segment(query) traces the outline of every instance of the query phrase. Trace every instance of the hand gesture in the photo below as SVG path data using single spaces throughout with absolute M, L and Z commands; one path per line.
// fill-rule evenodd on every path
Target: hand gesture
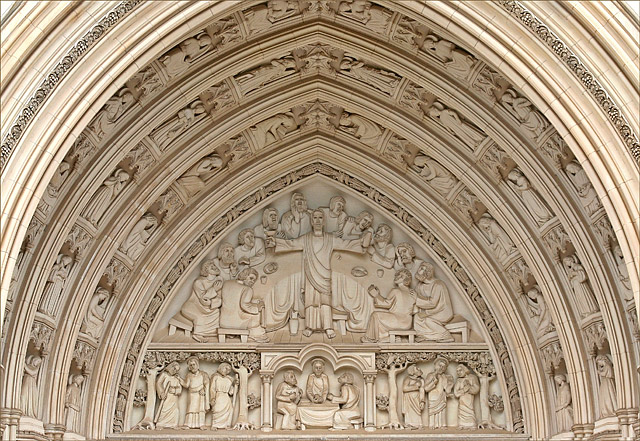
M 247 257 L 242 256 L 238 261 L 238 264 L 247 265 L 251 264 L 250 263 L 250 259 Z
M 329 400 L 333 400 L 334 396 L 332 393 L 328 393 L 327 398 Z
M 377 286 L 376 286 L 372 284 L 368 287 L 368 292 L 370 296 L 375 297 L 380 295 L 380 292 Z
M 419 405 L 420 412 L 421 411 L 423 411 L 425 407 L 425 402 L 423 401 L 421 401 Z
M 265 240 L 265 247 L 268 248 L 272 248 L 276 246 L 276 242 L 274 237 L 270 236 L 267 236 Z
M 223 280 L 219 278 L 214 282 L 213 286 L 216 291 L 218 291 L 222 288 L 223 284 Z

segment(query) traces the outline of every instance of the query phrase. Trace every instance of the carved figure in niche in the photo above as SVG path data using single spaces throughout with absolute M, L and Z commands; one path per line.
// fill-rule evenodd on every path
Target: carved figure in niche
M 186 376 L 185 380 L 181 381 L 181 385 L 188 390 L 188 402 L 184 425 L 190 428 L 205 428 L 205 414 L 209 407 L 209 378 L 206 372 L 199 369 L 199 361 L 197 357 L 193 356 L 187 359 L 187 366 L 189 371 Z
M 392 230 L 390 226 L 384 223 L 379 224 L 373 237 L 371 246 L 368 247 L 368 252 L 371 256 L 371 261 L 385 268 L 389 269 L 393 268 L 395 259 L 395 248 L 392 242 Z
M 477 225 L 483 233 L 495 254 L 495 256 L 499 262 L 504 263 L 507 258 L 514 252 L 517 250 L 513 242 L 506 232 L 489 213 L 484 213 L 478 221 Z
M 206 342 L 217 336 L 217 330 L 220 326 L 220 307 L 222 304 L 222 298 L 220 294 L 223 285 L 223 281 L 220 276 L 220 272 L 214 260 L 207 260 L 202 264 L 200 275 L 193 283 L 191 296 L 183 305 L 180 312 L 184 317 L 192 321 L 193 325 L 192 338 L 199 342 Z
M 521 96 L 519 96 L 515 90 L 510 88 L 505 91 L 500 100 L 502 104 L 520 123 L 522 127 L 530 131 L 534 139 L 537 139 L 548 126 L 548 122 L 544 117 L 533 105 L 529 100 Z
M 363 62 L 347 56 L 340 61 L 339 69 L 341 73 L 345 75 L 360 81 L 373 87 L 388 95 L 392 95 L 399 83 L 401 78 L 395 73 L 381 69 L 372 67 L 367 65 Z
M 414 168 L 420 175 L 427 182 L 439 193 L 444 196 L 448 195 L 458 181 L 453 174 L 438 162 L 428 156 L 418 154 L 414 160 Z
M 297 71 L 298 67 L 294 58 L 289 56 L 286 56 L 281 58 L 275 59 L 269 63 L 258 67 L 250 71 L 237 75 L 235 79 L 244 95 L 265 85 L 277 79 L 291 74 Z
M 335 196 L 330 199 L 329 208 L 320 208 L 324 212 L 325 224 L 325 231 L 328 233 L 337 233 L 342 231 L 348 217 L 347 213 L 344 211 L 346 204 L 344 197 L 340 196 Z M 338 234 L 339 238 L 343 235 Z
M 70 431 L 80 433 L 80 423 L 81 401 L 81 386 L 84 380 L 84 376 L 80 375 L 70 375 L 65 396 L 65 424 L 67 431 Z
M 479 378 L 469 370 L 469 368 L 462 364 L 457 364 L 456 373 L 458 378 L 454 387 L 454 395 L 458 400 L 458 429 L 475 429 L 478 427 L 474 404 L 475 395 L 477 395 L 480 390 Z
M 201 101 L 197 100 L 181 110 L 176 115 L 176 116 L 164 122 L 151 133 L 152 138 L 156 141 L 159 147 L 163 148 L 192 126 L 206 111 L 205 107 Z
M 343 112 L 339 121 L 339 128 L 344 131 L 351 134 L 365 144 L 374 147 L 377 145 L 379 139 L 382 134 L 382 131 L 378 125 L 366 118 L 356 114 L 350 114 L 346 112 Z
M 423 261 L 420 259 L 416 259 L 416 255 L 415 250 L 412 245 L 406 242 L 402 242 L 396 246 L 395 251 L 396 258 L 394 263 L 394 267 L 396 270 L 401 269 L 406 269 L 410 271 L 413 277 L 415 276 L 419 268 Z
M 380 33 L 384 33 L 390 18 L 390 14 L 382 8 L 372 4 L 369 0 L 342 0 L 338 6 L 337 13 L 344 16 L 365 24 L 368 29 L 374 32 Z
M 443 39 L 439 39 L 434 35 L 428 35 L 424 40 L 421 47 L 425 52 L 429 53 L 444 63 L 446 69 L 452 72 L 453 74 L 462 78 L 467 78 L 471 70 L 475 60 L 471 55 L 458 48 L 456 45 L 449 41 Z
M 222 305 L 220 311 L 220 327 L 228 329 L 249 329 L 249 340 L 260 342 L 269 342 L 265 330 L 261 323 L 261 317 L 265 306 L 263 300 L 253 300 L 253 286 L 258 277 L 257 271 L 252 268 L 247 268 L 239 272 L 236 280 L 225 281 L 222 290 Z
M 205 32 L 194 37 L 188 38 L 162 56 L 160 60 L 165 66 L 169 78 L 174 77 L 182 73 L 188 69 L 189 65 L 202 56 L 212 48 L 212 38 Z
M 38 310 L 52 317 L 53 317 L 66 281 L 71 269 L 73 258 L 64 254 L 59 254 L 53 266 L 43 292 Z
M 238 269 L 235 253 L 235 248 L 230 243 L 224 242 L 219 246 L 217 256 L 213 261 L 220 271 L 221 278 L 226 281 L 234 279 L 237 277 Z
M 262 148 L 272 143 L 282 140 L 285 135 L 297 129 L 298 125 L 292 113 L 282 113 L 269 118 L 256 124 L 253 129 L 258 148 Z
M 50 198 L 57 198 L 60 189 L 69 176 L 71 172 L 72 168 L 70 163 L 66 159 L 61 162 L 52 178 L 47 187 L 47 193 Z
M 449 293 L 447 287 L 443 281 L 434 277 L 435 271 L 433 265 L 423 262 L 420 266 L 416 275 L 418 283 L 415 289 L 416 295 L 416 301 L 415 308 L 417 312 L 414 317 L 414 328 L 416 332 L 416 342 L 424 341 L 453 342 L 453 337 L 444 325 L 450 321 L 453 317 L 453 310 Z
M 612 363 L 608 356 L 604 355 L 600 355 L 596 357 L 596 367 L 600 382 L 598 393 L 598 400 L 600 413 L 600 417 L 603 418 L 615 415 L 617 404 L 616 390 Z
M 109 99 L 91 122 L 89 126 L 90 130 L 101 140 L 116 122 L 135 101 L 133 94 L 128 89 L 124 89 Z
M 97 228 L 99 221 L 106 211 L 111 203 L 117 196 L 127 183 L 130 177 L 126 171 L 118 168 L 111 176 L 107 178 L 94 194 L 82 212 L 82 216 L 92 223 Z
M 106 312 L 110 297 L 111 297 L 109 291 L 102 287 L 98 287 L 91 300 L 83 323 L 84 332 L 93 338 L 98 339 L 101 334 L 106 316 Z
M 156 390 L 160 403 L 158 407 L 154 421 L 157 429 L 168 428 L 174 428 L 178 426 L 180 411 L 179 412 L 178 400 L 182 391 L 181 380 L 178 374 L 180 367 L 178 363 L 174 361 L 168 364 L 159 375 L 156 381 Z
M 533 286 L 527 293 L 527 304 L 529 312 L 536 322 L 537 326 L 537 333 L 538 337 L 542 337 L 555 329 L 550 312 L 549 311 L 544 297 L 538 286 Z
M 576 304 L 579 313 L 581 317 L 585 317 L 598 311 L 600 311 L 594 294 L 589 283 L 586 271 L 575 255 L 564 257 L 563 262 L 571 286 L 575 296 Z
M 24 415 L 29 417 L 38 418 L 38 400 L 39 394 L 37 380 L 42 361 L 41 357 L 37 355 L 28 355 L 25 360 L 24 375 L 23 375 L 21 391 L 21 408 Z
M 318 358 L 312 361 L 312 372 L 308 377 L 305 390 L 308 400 L 316 404 L 321 404 L 326 401 L 329 391 L 329 381 L 328 376 L 324 373 L 325 363 L 323 360 Z
M 404 421 L 405 427 L 422 429 L 423 425 L 422 416 L 426 403 L 426 396 L 424 388 L 425 383 L 422 377 L 423 373 L 416 365 L 412 365 L 407 369 L 408 376 L 404 379 L 402 389 L 403 394 L 402 409 L 402 413 L 404 416 Z
M 266 257 L 264 240 L 260 237 L 256 237 L 253 229 L 247 228 L 241 231 L 238 236 L 238 240 L 239 246 L 235 248 L 235 255 L 238 264 L 242 269 L 247 266 L 253 267 L 263 263 Z
M 157 227 L 158 219 L 151 213 L 147 212 L 134 226 L 129 234 L 121 246 L 121 248 L 131 259 L 136 260 L 140 257 L 146 245 L 148 240 Z
M 233 403 L 231 397 L 237 393 L 237 380 L 235 375 L 231 376 L 232 368 L 229 363 L 224 362 L 219 365 L 216 373 L 211 377 L 210 388 L 210 393 L 212 417 L 211 429 L 223 429 L 231 427 L 233 415 Z
M 437 121 L 450 133 L 459 139 L 473 149 L 477 147 L 485 138 L 485 135 L 479 130 L 461 119 L 457 112 L 447 107 L 436 101 L 427 111 L 427 116 Z
M 544 202 L 540 198 L 520 169 L 514 168 L 509 173 L 507 179 L 513 189 L 521 195 L 523 202 L 539 225 L 543 224 L 553 217 L 553 215 Z
M 223 161 L 218 154 L 213 154 L 203 158 L 200 160 L 177 180 L 180 185 L 185 189 L 189 197 L 193 196 L 202 190 L 205 186 L 205 182 L 211 175 L 222 167 Z
M 626 289 L 626 292 L 624 292 L 624 296 L 626 300 L 633 300 L 633 294 L 631 290 L 632 289 L 628 271 L 626 265 L 623 253 L 619 244 L 615 244 L 612 248 L 612 253 L 616 263 L 616 267 L 619 279 L 622 284 Z
M 280 428 L 284 430 L 293 430 L 300 429 L 301 425 L 298 414 L 298 405 L 303 395 L 302 389 L 297 386 L 297 379 L 293 370 L 287 370 L 284 374 L 284 381 L 280 383 L 275 392 L 275 398 L 277 402 L 276 409 L 278 413 L 283 415 L 281 426 Z
M 376 342 L 389 338 L 389 330 L 409 330 L 412 326 L 412 314 L 415 303 L 415 295 L 409 288 L 412 278 L 411 273 L 405 269 L 401 269 L 395 272 L 394 281 L 395 287 L 388 294 L 386 298 L 381 296 L 379 289 L 374 285 L 370 285 L 368 289 L 368 294 L 374 298 L 374 306 L 383 310 L 374 311 L 369 320 L 365 336 L 361 337 L 361 342 Z
M 352 373 L 344 373 L 337 378 L 340 385 L 340 395 L 336 396 L 330 393 L 326 396 L 332 403 L 340 405 L 340 409 L 335 412 L 333 418 L 333 427 L 329 430 L 340 430 L 351 429 L 353 422 L 361 419 L 361 413 L 359 409 L 360 395 L 360 390 L 354 384 L 354 378 Z
M 565 167 L 565 171 L 576 189 L 584 207 L 589 215 L 594 213 L 602 206 L 598 198 L 595 190 L 583 168 L 575 160 L 568 163 Z
M 348 217 L 345 221 L 343 229 L 334 234 L 337 236 L 347 240 L 356 239 L 360 238 L 367 242 L 371 242 L 374 232 L 372 228 L 373 222 L 373 215 L 367 211 L 363 211 L 356 217 Z M 369 236 L 365 240 L 365 235 Z
M 281 229 L 279 222 L 278 223 L 279 217 L 278 212 L 276 208 L 270 208 L 266 208 L 263 212 L 262 220 L 262 224 L 258 225 L 254 228 L 255 237 L 265 238 L 278 236 L 279 237 L 284 237 L 284 234 Z
M 297 192 L 292 194 L 290 204 L 291 210 L 283 215 L 281 221 L 281 227 L 287 239 L 295 239 L 311 231 L 311 216 L 307 206 L 307 201 L 303 194 Z
M 556 400 L 556 413 L 558 428 L 558 432 L 565 432 L 570 431 L 574 423 L 573 417 L 572 398 L 570 385 L 568 383 L 564 374 L 558 374 L 554 376 L 554 381 L 557 387 Z
M 363 254 L 368 244 L 363 239 L 345 240 L 328 233 L 324 232 L 324 211 L 315 209 L 312 214 L 312 225 L 313 231 L 299 238 L 288 240 L 275 238 L 275 252 L 302 251 L 304 288 L 305 320 L 306 327 L 302 334 L 308 337 L 315 331 L 324 331 L 329 338 L 334 338 L 336 334 L 332 327 L 332 303 L 331 282 L 332 278 L 331 259 L 334 250 L 339 250 Z
M 454 384 L 452 376 L 445 373 L 449 363 L 447 359 L 439 357 L 434 360 L 434 370 L 425 376 L 425 391 L 427 395 L 429 422 L 429 429 L 447 427 L 446 415 L 447 397 L 450 394 Z

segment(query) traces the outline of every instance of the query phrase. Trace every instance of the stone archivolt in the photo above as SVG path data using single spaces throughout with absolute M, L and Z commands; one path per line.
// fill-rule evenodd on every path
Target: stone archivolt
M 89 374 L 110 308 L 117 309 L 121 293 L 133 287 L 136 280 L 128 280 L 159 245 L 183 213 L 194 213 L 199 203 L 239 171 L 308 136 L 330 136 L 369 155 L 379 155 L 437 201 L 440 206 L 474 227 L 475 246 L 483 248 L 516 291 L 528 293 L 542 280 L 545 267 L 562 275 L 534 301 L 520 304 L 520 315 L 538 307 L 533 322 L 539 321 L 541 303 L 555 289 L 577 297 L 568 305 L 551 306 L 550 316 L 556 319 L 570 310 L 581 311 L 580 292 L 601 304 L 608 300 L 599 265 L 617 277 L 610 284 L 622 292 L 628 290 L 613 238 L 591 243 L 570 227 L 577 219 L 597 226 L 607 222 L 604 210 L 582 168 L 553 127 L 531 102 L 489 66 L 419 21 L 375 3 L 338 1 L 282 2 L 269 1 L 218 20 L 185 39 L 135 74 L 102 108 L 79 137 L 49 185 L 47 195 L 35 214 L 22 258 L 13 275 L 17 292 L 53 292 L 67 311 L 70 292 L 86 292 L 78 314 L 84 323 L 74 353 L 75 364 L 68 376 Z M 506 415 L 510 431 L 525 431 L 516 376 L 506 343 L 491 311 L 460 259 L 447 250 L 447 239 L 437 237 L 402 205 L 345 171 L 318 163 L 296 170 L 256 191 L 216 220 L 179 260 L 148 304 L 134 335 L 120 383 L 112 428 L 116 432 L 133 426 L 126 418 L 135 394 L 133 380 L 155 319 L 172 288 L 191 265 L 253 207 L 310 174 L 321 174 L 354 189 L 427 244 L 463 287 L 483 323 L 500 366 L 500 393 L 509 397 Z M 100 159 L 152 104 L 189 83 L 195 71 L 214 65 L 240 43 L 264 37 L 284 26 L 297 26 L 310 17 L 335 19 L 336 26 L 356 26 L 397 43 L 399 51 L 414 51 L 429 74 L 424 82 L 378 55 L 349 43 L 337 44 L 334 37 L 281 50 L 267 62 L 256 63 L 212 81 L 172 103 L 171 112 L 153 116 L 140 132 L 96 174 L 81 174 Z M 598 310 L 581 314 L 585 337 L 582 343 L 559 328 L 537 344 L 544 356 L 546 373 L 564 376 L 575 355 L 559 356 L 566 345 L 586 347 L 591 357 L 607 357 L 612 342 L 625 341 L 624 330 L 608 330 Z M 320 99 L 289 99 L 239 124 L 221 129 L 226 121 L 291 84 L 310 85 L 335 82 Z M 65 219 L 78 186 L 92 188 L 62 229 L 63 243 L 52 234 L 40 239 L 44 224 Z M 476 109 L 490 105 L 512 140 L 519 140 L 531 150 L 523 153 L 495 133 Z M 524 228 L 516 227 L 492 199 L 497 193 L 506 206 L 523 206 L 528 213 Z M 465 87 L 470 99 L 459 99 L 443 86 L 431 84 L 438 73 Z M 521 244 L 522 230 L 540 237 L 550 250 L 532 253 Z M 572 205 L 568 210 L 553 198 L 544 177 L 553 175 L 552 166 L 561 171 L 552 179 Z M 104 262 L 91 269 L 93 276 L 78 280 L 91 266 L 84 258 L 86 249 L 104 252 Z M 144 209 L 128 214 L 126 226 L 116 233 L 111 224 L 132 201 Z M 28 268 L 48 267 L 46 279 L 27 281 Z M 55 318 L 39 315 L 38 329 L 56 327 Z M 144 189 L 141 177 L 163 181 L 154 191 Z M 391 111 L 419 125 L 420 131 L 408 130 Z M 65 257 L 75 259 L 64 281 L 60 276 Z M 60 253 L 47 257 L 38 252 L 54 243 Z M 388 113 L 366 111 L 366 103 L 379 103 Z M 480 178 L 486 176 L 500 188 L 492 194 Z M 550 257 L 556 265 L 537 265 L 534 256 Z M 356 89 L 352 99 L 335 92 L 340 87 Z M 571 377 L 573 387 L 595 374 Z M 483 417 L 488 411 L 489 395 L 481 396 Z M 162 174 L 168 163 L 178 163 L 171 176 Z M 48 357 L 41 339 L 32 349 Z M 471 170 L 470 175 L 454 158 L 457 153 Z M 190 147 L 188 156 L 179 152 L 198 139 L 199 147 Z M 602 247 L 610 253 L 601 260 L 595 256 Z M 263 406 L 262 427 L 269 418 Z M 370 392 L 365 406 L 374 406 Z M 84 427 L 74 420 L 72 431 Z M 222 361 L 199 353 L 198 358 Z

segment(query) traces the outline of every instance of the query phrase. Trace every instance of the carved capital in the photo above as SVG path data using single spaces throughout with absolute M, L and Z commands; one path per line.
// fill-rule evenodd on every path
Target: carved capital
M 540 352 L 545 372 L 548 375 L 552 375 L 554 371 L 560 367 L 560 362 L 564 359 L 564 355 L 559 341 L 556 340 L 551 342 L 540 349 Z
M 271 383 L 274 377 L 274 374 L 272 373 L 261 373 L 260 376 L 261 379 L 263 384 L 267 384 Z
M 38 321 L 34 321 L 31 331 L 30 336 L 30 342 L 31 340 L 42 356 L 45 356 L 49 354 L 51 340 L 53 333 L 53 328 L 46 324 Z
M 95 348 L 87 342 L 81 340 L 77 340 L 73 352 L 73 360 L 77 368 L 81 370 L 83 373 L 87 374 L 91 372 L 95 359 L 96 348 Z
M 586 342 L 588 351 L 591 356 L 594 357 L 596 356 L 599 350 L 603 349 L 605 341 L 609 340 L 608 339 L 606 329 L 603 322 L 599 320 L 592 323 L 586 326 L 583 330 L 584 337 Z
M 372 383 L 374 382 L 376 378 L 376 374 L 366 374 L 362 377 L 364 377 L 365 383 Z

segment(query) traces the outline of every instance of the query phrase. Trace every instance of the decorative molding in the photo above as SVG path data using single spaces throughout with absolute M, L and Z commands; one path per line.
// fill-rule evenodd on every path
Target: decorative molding
M 609 95 L 593 74 L 555 33 L 549 27 L 518 1 L 512 0 L 500 0 L 499 4 L 511 15 L 519 20 L 524 26 L 532 31 L 540 40 L 548 45 L 557 56 L 574 74 L 581 82 L 608 116 L 613 125 L 617 128 L 618 132 L 634 158 L 640 165 L 640 144 L 637 136 L 632 130 L 627 121 L 621 113 L 619 107 Z
M 45 102 L 68 72 L 72 70 L 85 53 L 101 39 L 106 35 L 107 31 L 113 27 L 143 1 L 140 0 L 125 0 L 99 20 L 97 24 L 75 44 L 67 54 L 46 77 L 34 94 L 29 100 L 27 105 L 4 137 L 0 150 L 0 170 L 3 171 L 14 148 L 29 125 Z

